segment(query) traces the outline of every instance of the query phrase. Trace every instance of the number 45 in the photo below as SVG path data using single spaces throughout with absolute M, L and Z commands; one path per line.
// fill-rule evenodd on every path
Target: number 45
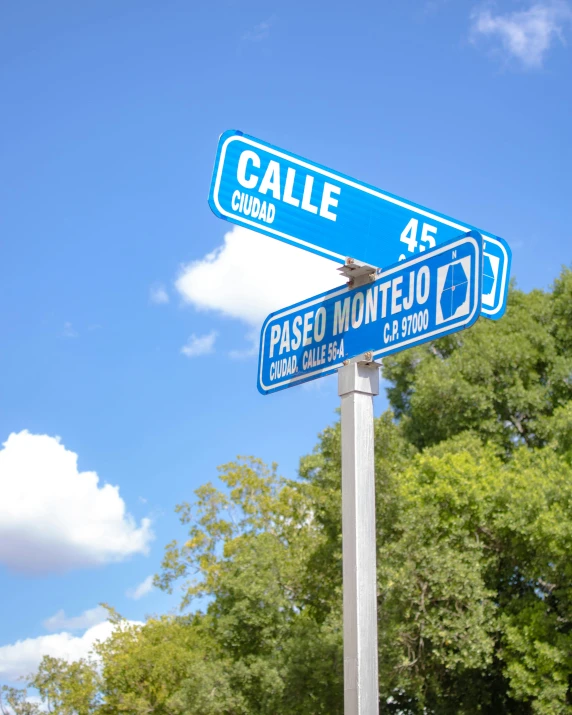
M 414 253 L 418 245 L 417 236 L 419 221 L 413 217 L 401 233 L 400 240 L 407 244 L 409 253 Z M 419 251 L 423 252 L 427 249 L 426 243 L 430 249 L 435 246 L 435 239 L 434 235 L 437 231 L 437 227 L 423 222 L 421 231 Z M 405 260 L 406 257 L 403 253 L 398 260 Z

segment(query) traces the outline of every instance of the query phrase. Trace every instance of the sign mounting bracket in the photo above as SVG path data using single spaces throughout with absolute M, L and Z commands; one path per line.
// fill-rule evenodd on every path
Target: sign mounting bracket
M 381 272 L 379 268 L 353 258 L 349 257 L 345 259 L 345 264 L 336 269 L 339 273 L 348 279 L 348 288 L 353 289 L 374 282 L 376 278 Z

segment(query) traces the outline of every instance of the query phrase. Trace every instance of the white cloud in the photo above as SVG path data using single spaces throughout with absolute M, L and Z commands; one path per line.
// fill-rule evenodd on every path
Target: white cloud
M 30 674 L 37 668 L 43 656 L 46 655 L 71 661 L 86 657 L 97 640 L 105 640 L 110 636 L 113 630 L 113 625 L 106 621 L 89 629 L 81 636 L 74 636 L 66 632 L 20 640 L 13 644 L 0 646 L 0 676 L 4 679 L 12 681 Z
M 150 292 L 149 298 L 151 303 L 158 305 L 165 304 L 169 302 L 169 296 L 166 289 L 161 285 L 151 287 Z
M 256 343 L 251 346 L 244 349 L 234 349 L 230 350 L 228 354 L 231 359 L 236 360 L 241 360 L 256 356 L 258 354 L 259 346 L 257 339 Z
M 149 575 L 146 579 L 133 589 L 129 589 L 126 593 L 126 597 L 136 600 L 138 600 L 148 594 L 153 588 L 153 575 Z
M 486 36 L 500 40 L 503 50 L 510 57 L 514 57 L 528 69 L 542 67 L 545 55 L 556 37 L 563 41 L 563 26 L 572 20 L 572 11 L 570 5 L 562 0 L 555 0 L 551 2 L 541 2 L 533 4 L 528 9 L 494 16 L 489 9 L 479 9 L 471 15 L 473 40 L 480 36 Z
M 338 376 L 335 372 L 317 379 L 306 382 L 302 384 L 302 389 L 311 392 L 331 392 L 335 390 L 337 384 Z
M 187 342 L 181 349 L 181 353 L 190 358 L 212 353 L 217 335 L 216 331 L 211 331 L 211 332 L 202 336 L 191 335 Z
M 48 704 L 43 701 L 40 696 L 36 695 L 29 695 L 26 697 L 26 701 L 37 708 L 41 712 L 49 712 Z
M 244 41 L 255 42 L 260 42 L 268 38 L 270 34 L 270 30 L 273 23 L 272 18 L 261 22 L 255 26 L 250 30 L 243 34 L 241 39 Z
M 0 562 L 14 570 L 33 573 L 67 570 L 76 567 L 96 565 L 119 560 L 136 553 L 147 553 L 152 534 L 149 519 L 143 519 L 139 526 L 127 512 L 118 487 L 107 484 L 100 486 L 96 472 L 79 472 L 77 464 L 77 454 L 66 449 L 59 439 L 45 435 L 35 435 L 25 431 L 10 434 L 0 451 Z
M 0 646 L 0 680 L 14 682 L 20 678 L 28 676 L 36 670 L 44 655 L 64 659 L 69 662 L 87 657 L 92 649 L 96 641 L 105 641 L 112 633 L 116 626 L 107 621 L 89 628 L 82 636 L 74 636 L 66 632 L 20 640 L 13 644 Z M 142 625 L 141 623 L 129 621 L 129 625 Z
M 108 616 L 107 610 L 101 606 L 90 609 L 88 609 L 78 616 L 67 618 L 65 612 L 62 608 L 55 614 L 44 621 L 43 626 L 49 631 L 68 630 L 66 631 L 83 630 L 100 624 L 106 621 Z
M 67 322 L 64 324 L 64 328 L 62 332 L 63 337 L 70 338 L 75 338 L 79 336 L 79 333 L 75 330 L 74 329 L 71 322 Z
M 253 329 L 248 330 L 244 337 L 246 343 L 245 347 L 237 349 L 233 349 L 228 352 L 229 359 L 237 360 L 243 360 L 258 355 L 259 348 L 260 334 L 259 329 Z
M 214 310 L 224 315 L 243 320 L 253 327 L 258 328 L 269 313 L 337 286 L 345 281 L 336 270 L 338 264 L 309 252 L 241 227 L 233 227 L 224 237 L 224 244 L 201 260 L 185 265 L 176 283 L 177 288 L 184 300 L 199 309 Z

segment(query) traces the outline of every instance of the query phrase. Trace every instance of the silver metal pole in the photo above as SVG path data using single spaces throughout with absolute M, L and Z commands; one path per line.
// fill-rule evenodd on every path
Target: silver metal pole
M 338 390 L 341 398 L 343 582 L 344 656 L 344 715 L 378 715 L 377 593 L 376 566 L 373 396 L 379 394 L 379 365 L 353 362 L 338 370 Z

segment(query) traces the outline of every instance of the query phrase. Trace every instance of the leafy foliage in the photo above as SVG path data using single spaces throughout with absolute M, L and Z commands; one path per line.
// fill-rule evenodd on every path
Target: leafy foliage
M 566 406 L 572 398 L 572 271 L 564 270 L 552 293 L 534 291 L 527 295 L 515 290 L 510 292 L 508 313 L 498 322 L 481 320 L 470 329 L 384 359 L 384 376 L 392 382 L 388 395 L 408 439 L 419 448 L 430 446 L 466 430 L 474 430 L 483 440 L 495 443 L 507 454 L 519 444 L 536 447 L 546 445 L 549 428 L 547 423 L 555 410 Z
M 452 715 L 563 715 L 572 713 L 572 426 L 572 272 L 564 270 L 551 293 L 511 291 L 508 315 L 500 322 L 480 321 L 472 329 L 386 359 L 384 367 L 392 410 L 376 420 L 376 487 L 380 686 L 380 713 Z M 336 424 L 324 430 L 314 453 L 301 459 L 299 480 L 287 480 L 255 458 L 241 458 L 220 468 L 220 485 L 206 484 L 196 491 L 196 500 L 176 507 L 186 536 L 168 545 L 156 584 L 167 591 L 180 590 L 182 615 L 150 618 L 144 626 L 132 626 L 116 615 L 113 637 L 95 647 L 95 660 L 69 664 L 47 658 L 31 681 L 53 713 L 252 715 L 342 715 L 343 699 L 340 425 Z M 4 691 L 4 702 L 18 715 L 36 714 L 20 691 Z M 208 602 L 206 612 L 183 615 L 199 596 Z
M 30 683 L 37 691 L 50 712 L 54 712 L 60 715 L 91 715 L 98 710 L 100 677 L 92 660 L 81 660 L 70 663 L 45 655 L 38 671 L 33 678 Z
M 41 711 L 38 704 L 31 702 L 28 698 L 26 689 L 19 689 L 3 685 L 0 689 L 0 713 L 3 715 L 38 715 Z

